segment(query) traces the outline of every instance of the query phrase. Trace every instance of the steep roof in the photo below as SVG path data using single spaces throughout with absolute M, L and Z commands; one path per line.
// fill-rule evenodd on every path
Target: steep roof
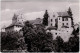
M 23 23 L 17 22 L 15 23 L 13 23 L 7 27 L 5 28 L 9 28 L 15 26 L 19 26 L 23 27 L 25 25 Z
M 34 21 L 33 25 L 34 24 L 41 24 L 42 23 L 42 19 L 38 18 Z
M 60 15 L 61 17 L 65 16 L 69 16 L 68 12 L 67 11 L 65 12 L 57 12 L 59 17 Z
M 35 25 L 38 24 L 42 24 L 42 19 L 38 18 L 35 20 L 31 20 L 29 21 L 30 23 Z
M 17 19 L 18 15 L 14 13 L 12 20 Z

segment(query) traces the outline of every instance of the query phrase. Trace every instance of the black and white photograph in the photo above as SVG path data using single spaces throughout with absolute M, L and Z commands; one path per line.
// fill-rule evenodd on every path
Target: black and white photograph
M 2 0 L 0 1 L 1 3 L 1 9 L 0 13 L 1 11 L 0 24 L 0 35 L 1 33 L 0 40 L 1 38 L 0 42 L 0 46 L 1 52 L 17 52 L 21 53 L 20 52 L 24 53 L 28 52 L 28 53 L 32 52 L 36 53 L 34 52 L 48 52 L 52 53 L 61 52 L 61 53 L 72 52 L 76 53 L 77 52 L 79 53 L 79 41 L 80 43 L 79 38 L 80 31 L 79 33 L 80 22 L 79 11 L 80 13 L 79 6 L 79 0 Z

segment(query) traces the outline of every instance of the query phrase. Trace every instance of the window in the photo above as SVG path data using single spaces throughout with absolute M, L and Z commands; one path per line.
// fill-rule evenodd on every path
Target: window
M 63 25 L 64 27 L 64 22 Z
M 60 21 L 60 18 L 59 19 Z
M 54 34 L 57 35 L 57 33 Z
M 51 21 L 52 23 L 52 18 Z
M 68 21 L 68 18 L 65 18 L 65 21 Z
M 62 21 L 64 21 L 64 18 L 62 18 Z
M 68 23 L 65 24 L 68 25 Z
M 52 27 L 52 22 L 51 25 Z

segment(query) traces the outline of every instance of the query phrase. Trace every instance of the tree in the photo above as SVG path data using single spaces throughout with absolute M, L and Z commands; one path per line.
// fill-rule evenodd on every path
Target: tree
M 75 36 L 79 35 L 79 26 L 77 29 L 73 29 L 72 35 L 73 34 Z
M 28 22 L 29 23 L 26 23 L 24 24 L 28 24 L 24 26 L 22 30 L 23 30 L 24 38 L 25 36 L 25 41 L 27 45 L 29 53 L 30 52 L 48 52 L 52 51 L 52 44 L 53 46 L 52 39 L 52 34 L 50 33 L 46 33 L 46 32 L 43 26 L 32 27 L 34 26 L 32 25 Z M 28 26 L 29 25 L 31 26 Z
M 43 25 L 47 26 L 48 24 L 48 18 L 49 16 L 47 10 L 46 10 L 44 15 L 43 18 L 44 16 L 43 21 Z
M 54 44 L 55 46 L 55 52 L 63 52 L 63 42 L 64 42 L 62 38 L 59 36 L 57 36 Z
M 12 50 L 25 50 L 26 49 L 26 45 L 24 39 L 21 34 L 20 34 L 17 32 L 13 32 L 15 31 L 11 32 L 7 32 L 3 33 L 2 31 L 1 36 L 1 49 L 2 51 L 5 50 L 9 50 L 7 51 Z
M 71 8 L 69 7 L 68 11 L 67 11 L 69 15 L 69 17 L 71 18 L 72 28 L 74 24 L 72 14 L 73 16 Z
M 78 52 L 79 50 L 79 35 L 78 37 L 79 33 L 79 29 L 78 27 L 76 31 L 75 28 L 72 33 L 74 36 L 69 38 L 69 41 L 68 42 L 64 42 L 63 47 L 65 52 Z
M 70 45 L 67 47 L 70 47 L 69 51 L 70 50 L 69 52 L 79 52 L 79 36 L 73 36 L 75 37 L 70 37 L 69 40 L 68 44 Z

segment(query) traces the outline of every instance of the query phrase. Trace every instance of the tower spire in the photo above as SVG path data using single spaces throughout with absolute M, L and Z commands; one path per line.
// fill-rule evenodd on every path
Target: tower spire
M 73 17 L 72 16 L 72 11 L 70 7 L 69 6 L 68 12 L 69 16 Z
M 46 9 L 44 14 L 43 18 L 44 16 L 43 21 L 43 25 L 47 26 L 48 24 L 48 16 L 49 18 L 48 11 Z

